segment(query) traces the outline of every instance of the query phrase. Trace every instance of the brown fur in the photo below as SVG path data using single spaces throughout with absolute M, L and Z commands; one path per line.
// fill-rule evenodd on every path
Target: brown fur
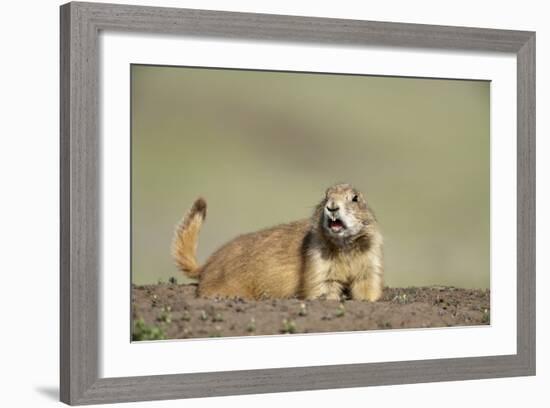
M 306 219 L 239 236 L 226 244 L 211 255 L 204 265 L 198 267 L 195 256 L 199 229 L 205 216 L 206 204 L 203 199 L 198 199 L 178 227 L 173 244 L 173 255 L 179 268 L 190 277 L 199 277 L 199 292 L 201 296 L 239 297 L 252 299 L 301 297 L 339 299 L 345 289 L 353 299 L 375 301 L 381 296 L 383 284 L 383 270 L 382 237 L 375 217 L 361 194 L 348 184 L 339 184 L 328 189 L 323 200 L 319 203 L 310 219 Z M 340 233 L 336 233 L 328 227 L 328 218 L 333 214 L 340 214 L 346 228 Z M 338 206 L 339 210 L 332 213 L 327 209 Z
M 200 228 L 206 216 L 206 201 L 200 197 L 194 203 L 192 207 L 177 226 L 172 245 L 172 254 L 178 268 L 191 278 L 198 278 L 199 268 L 196 259 L 196 253 Z

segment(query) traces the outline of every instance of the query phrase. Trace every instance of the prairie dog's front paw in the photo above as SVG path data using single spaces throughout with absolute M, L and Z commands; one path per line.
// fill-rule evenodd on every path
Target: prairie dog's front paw
M 340 301 L 341 299 L 341 297 L 339 293 L 337 293 L 333 292 L 335 293 L 330 293 L 325 296 L 326 300 L 331 300 Z
M 366 300 L 372 302 L 379 300 L 382 295 L 382 290 L 381 285 L 374 284 L 365 280 L 354 283 L 352 287 L 351 293 L 354 300 Z

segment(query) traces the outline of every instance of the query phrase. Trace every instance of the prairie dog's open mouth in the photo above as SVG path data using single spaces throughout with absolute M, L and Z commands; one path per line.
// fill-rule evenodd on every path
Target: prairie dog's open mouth
M 341 220 L 337 218 L 333 219 L 328 218 L 327 221 L 327 225 L 330 230 L 335 233 L 343 231 L 346 228 L 344 224 Z

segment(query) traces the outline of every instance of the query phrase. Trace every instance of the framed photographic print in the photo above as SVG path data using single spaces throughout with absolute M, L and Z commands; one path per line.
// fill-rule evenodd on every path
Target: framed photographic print
M 61 7 L 61 400 L 69 404 L 83 404 L 228 395 L 528 375 L 535 374 L 535 34 L 531 32 L 89 3 L 70 3 Z

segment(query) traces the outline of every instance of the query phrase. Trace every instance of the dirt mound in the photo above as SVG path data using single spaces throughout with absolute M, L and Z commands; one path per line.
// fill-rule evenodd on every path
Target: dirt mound
M 382 300 L 373 303 L 351 300 L 344 301 L 285 299 L 254 301 L 239 299 L 205 299 L 196 297 L 196 286 L 171 283 L 164 283 L 155 285 L 134 286 L 132 292 L 134 325 L 133 340 L 145 340 L 263 335 L 290 333 L 309 333 L 434 327 L 488 325 L 490 313 L 490 290 L 474 290 L 449 287 L 386 288 Z

